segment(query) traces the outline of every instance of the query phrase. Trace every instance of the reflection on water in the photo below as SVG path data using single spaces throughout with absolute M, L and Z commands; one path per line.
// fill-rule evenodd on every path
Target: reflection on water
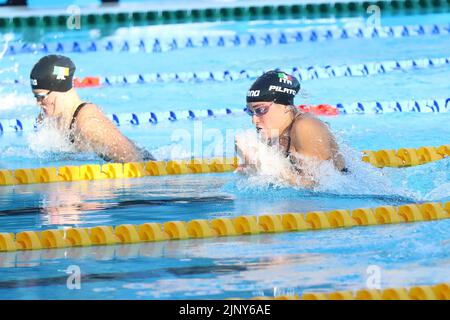
M 69 183 L 53 183 L 37 185 L 21 185 L 0 188 L 0 219 L 4 221 L 4 227 L 9 227 L 19 220 L 16 218 L 28 219 L 39 216 L 41 225 L 70 226 L 78 226 L 88 223 L 97 224 L 119 224 L 119 220 L 125 223 L 133 223 L 133 217 L 145 217 L 147 212 L 159 212 L 163 217 L 165 209 L 179 207 L 192 212 L 193 207 L 201 208 L 206 205 L 233 203 L 233 197 L 224 193 L 219 190 L 227 177 L 218 177 L 206 176 L 201 179 L 193 175 L 186 176 L 151 177 L 139 179 L 121 179 L 113 180 L 81 181 Z M 33 220 L 28 229 L 36 229 L 36 221 Z M 120 215 L 124 211 L 127 215 Z M 17 232 L 17 227 L 13 231 Z M 144 222 L 148 222 L 149 218 Z
M 40 214 L 41 223 L 45 225 L 76 225 L 83 222 L 82 216 L 87 213 L 104 209 L 114 204 L 117 199 L 118 195 L 117 191 L 130 186 L 129 180 L 105 180 L 97 182 L 83 181 L 71 183 L 54 183 L 35 185 L 18 185 L 4 190 L 0 195 L 5 197 L 0 215 L 7 217 L 29 216 Z M 15 200 L 13 204 L 11 199 L 21 199 L 22 201 Z
M 117 181 L 110 180 L 106 181 L 100 184 L 93 184 L 88 182 L 59 184 L 47 184 L 43 191 L 41 201 L 41 207 L 42 219 L 44 224 L 59 225 L 76 225 L 82 222 L 82 215 L 90 211 L 102 210 L 105 209 L 108 202 L 116 197 L 113 187 L 118 185 Z M 123 186 L 127 181 L 120 181 L 120 186 Z
M 381 288 L 440 283 L 448 280 L 449 247 L 441 244 L 448 239 L 449 219 L 439 221 L 387 226 L 357 227 L 349 229 L 273 234 L 137 244 L 0 253 L 0 268 L 8 268 L 9 273 L 1 273 L 0 290 L 8 289 L 12 296 L 31 297 L 34 291 L 44 293 L 47 298 L 81 297 L 102 298 L 105 290 L 112 293 L 111 298 L 218 298 L 270 296 L 285 294 L 301 294 L 307 291 L 325 292 L 343 290 L 365 289 L 369 266 L 376 265 L 381 269 Z M 81 291 L 75 293 L 61 287 L 60 282 L 66 279 L 66 275 L 55 274 L 55 269 L 62 270 L 72 264 L 79 265 L 83 273 Z M 36 279 L 36 268 L 41 271 Z
M 426 197 L 410 198 L 376 189 L 367 194 L 361 193 L 352 194 L 325 192 L 315 192 L 286 187 L 266 186 L 262 187 L 258 185 L 242 190 L 239 185 L 244 178 L 229 174 L 184 175 L 135 179 L 84 181 L 68 183 L 55 183 L 36 185 L 20 185 L 0 188 L 0 219 L 1 231 L 17 232 L 23 230 L 34 230 L 41 228 L 73 226 L 114 225 L 129 223 L 160 222 L 176 220 L 209 219 L 242 215 L 278 214 L 288 212 L 305 212 L 321 210 L 326 211 L 337 209 L 351 209 L 384 205 L 399 205 L 427 200 L 440 201 L 448 199 L 448 184 L 442 184 Z M 425 186 L 419 182 L 428 176 L 441 177 L 439 181 L 446 181 L 448 174 L 442 172 L 450 162 L 446 159 L 437 162 L 413 168 L 396 169 L 390 168 L 382 172 L 398 185 L 404 180 L 405 175 L 414 177 L 411 186 L 418 189 L 423 188 L 422 194 L 433 188 L 433 183 Z

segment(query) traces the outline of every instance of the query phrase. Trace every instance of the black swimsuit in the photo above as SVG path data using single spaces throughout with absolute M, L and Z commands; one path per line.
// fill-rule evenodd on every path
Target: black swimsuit
M 85 103 L 82 103 L 78 106 L 73 115 L 72 118 L 69 128 L 69 141 L 73 144 L 75 141 L 75 139 L 73 131 L 73 127 L 79 112 L 85 105 L 90 104 L 87 102 L 83 102 Z
M 90 103 L 88 102 L 83 102 L 78 106 L 73 115 L 72 118 L 69 128 L 69 140 L 72 145 L 75 141 L 75 138 L 73 130 L 74 124 L 81 109 L 88 104 Z M 152 161 L 156 160 L 151 153 L 144 149 L 139 148 L 137 147 L 138 151 L 142 154 L 143 161 Z M 98 155 L 104 160 L 111 163 L 111 159 L 106 156 L 102 154 Z

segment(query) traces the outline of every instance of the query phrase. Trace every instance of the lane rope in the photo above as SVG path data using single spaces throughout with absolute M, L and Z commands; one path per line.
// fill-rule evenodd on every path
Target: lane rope
M 305 109 L 310 109 L 309 111 L 317 115 L 369 114 L 404 113 L 446 113 L 450 112 L 450 98 L 434 99 L 408 100 L 365 101 L 361 102 L 337 103 L 336 106 L 330 105 L 326 105 L 306 106 Z M 216 119 L 217 117 L 245 115 L 245 108 L 210 108 L 208 109 L 196 109 L 169 111 L 163 111 L 127 113 L 117 113 L 107 114 L 107 117 L 118 126 L 140 126 L 146 124 L 150 124 L 154 125 L 158 124 L 183 120 Z M 33 130 L 37 129 L 38 126 L 35 118 L 13 118 L 11 119 L 0 119 L 0 134 L 6 132 L 19 132 Z M 326 106 L 327 110 L 323 110 L 321 106 Z M 331 109 L 336 112 L 330 112 Z
M 257 31 L 241 34 L 228 32 L 220 34 L 201 36 L 185 36 L 173 38 L 142 38 L 129 40 L 121 39 L 81 41 L 72 41 L 44 43 L 18 43 L 10 44 L 4 55 L 30 54 L 71 53 L 118 52 L 136 53 L 140 52 L 149 53 L 163 53 L 180 49 L 197 48 L 206 48 L 249 47 L 263 45 L 278 45 L 305 42 L 318 42 L 330 40 L 361 39 L 394 38 L 407 38 L 419 36 L 442 35 L 450 35 L 450 24 L 419 25 L 404 25 L 380 27 L 353 27 L 349 28 L 336 26 L 330 27 L 298 28 L 287 28 L 276 31 Z
M 440 283 L 435 285 L 424 285 L 408 287 L 392 288 L 387 288 L 383 290 L 379 289 L 362 289 L 355 291 L 318 292 L 306 292 L 301 295 L 282 295 L 274 297 L 262 296 L 252 298 L 249 300 L 450 300 L 450 283 Z M 232 298 L 231 300 L 242 300 L 238 298 Z
M 445 203 L 433 202 L 434 203 L 410 204 L 399 206 L 382 206 L 374 208 L 360 208 L 352 210 L 337 209 L 328 212 L 318 211 L 303 213 L 272 214 L 256 216 L 240 216 L 233 218 L 224 217 L 211 220 L 199 219 L 188 221 L 167 221 L 162 224 L 153 222 L 145 223 L 138 225 L 126 224 L 115 226 L 99 226 L 87 228 L 69 228 L 64 230 L 24 231 L 16 233 L 0 233 L 0 251 L 32 250 L 87 246 L 124 244 L 173 240 L 185 240 L 189 239 L 261 234 L 268 233 L 311 231 L 340 228 L 349 228 L 359 226 L 368 226 L 405 223 L 446 219 L 450 218 L 450 202 Z
M 78 166 L 70 165 L 59 167 L 51 167 L 24 169 L 0 169 L 0 186 L 5 186 L 25 184 L 35 184 L 89 180 L 140 178 L 151 176 L 162 176 L 169 175 L 219 173 L 233 172 L 238 164 L 238 157 L 232 158 L 219 158 L 139 162 L 122 163 L 90 164 Z M 376 151 L 366 150 L 362 152 L 362 160 L 376 167 L 408 167 L 421 165 L 450 157 L 450 145 L 443 145 L 438 147 L 403 148 L 396 150 L 383 149 Z
M 432 68 L 444 67 L 450 64 L 450 57 L 440 57 L 438 58 L 424 58 L 397 60 L 390 60 L 353 64 L 317 66 L 285 68 L 285 71 L 299 78 L 300 81 L 346 77 L 365 77 L 402 71 L 418 70 Z M 168 83 L 173 82 L 177 83 L 188 82 L 193 82 L 197 83 L 213 81 L 223 82 L 224 81 L 238 81 L 247 79 L 255 79 L 268 70 L 250 70 L 242 69 L 238 71 L 234 70 L 212 71 L 156 73 L 102 76 L 88 76 L 84 78 L 78 78 L 74 79 L 74 84 L 80 88 L 105 86 L 126 85 L 156 83 Z M 5 79 L 0 83 L 4 85 L 29 85 L 29 79 Z
M 127 125 L 138 126 L 146 124 L 151 124 L 153 125 L 168 122 L 173 122 L 183 120 L 198 120 L 207 118 L 212 119 L 219 117 L 234 115 L 245 115 L 245 108 L 228 108 L 214 109 L 198 109 L 174 111 L 158 112 L 124 113 L 105 114 L 116 126 L 125 126 Z M 0 119 L 0 133 L 5 132 L 17 132 L 22 131 L 37 130 L 39 126 L 34 118 L 24 118 L 22 119 Z M 303 112 L 312 113 L 318 115 L 338 115 L 337 107 L 326 105 L 322 105 L 310 106 L 303 105 L 299 106 Z

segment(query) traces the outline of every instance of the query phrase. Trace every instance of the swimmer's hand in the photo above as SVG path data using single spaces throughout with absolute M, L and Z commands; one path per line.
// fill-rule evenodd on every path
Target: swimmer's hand
M 245 173 L 246 175 L 246 166 L 244 165 L 240 165 L 242 164 L 238 165 L 234 172 L 240 174 L 244 175 Z
M 236 153 L 243 161 L 245 166 L 251 165 L 253 166 L 257 165 L 254 156 L 256 152 L 256 150 L 247 145 L 240 136 L 236 136 L 235 143 L 235 147 Z
M 253 158 L 256 152 L 257 151 L 250 147 L 245 143 L 244 143 L 241 137 L 237 136 L 236 135 L 235 146 L 237 156 L 242 159 L 243 163 L 238 165 L 238 166 L 234 172 L 243 175 L 248 175 L 256 172 L 258 166 L 257 159 Z
M 317 186 L 317 182 L 313 179 L 310 177 L 306 177 L 303 175 L 292 174 L 290 175 L 286 175 L 282 177 L 292 186 L 302 187 L 308 189 L 313 189 Z
M 244 175 L 248 175 L 256 172 L 257 170 L 256 166 L 244 164 L 239 164 L 241 165 L 238 165 L 234 172 L 238 174 Z
M 44 115 L 41 111 L 36 119 L 36 124 L 41 125 L 44 119 Z

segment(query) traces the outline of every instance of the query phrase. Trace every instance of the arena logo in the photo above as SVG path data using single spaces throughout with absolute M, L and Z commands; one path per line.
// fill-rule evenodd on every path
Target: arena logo
M 271 85 L 268 90 L 270 91 L 274 91 L 282 93 L 288 93 L 286 94 L 296 95 L 296 91 L 292 89 L 286 88 L 282 88 L 281 86 L 277 86 Z
M 247 94 L 247 97 L 259 97 L 260 93 L 260 90 L 249 90 Z
M 30 82 L 32 86 L 37 86 L 37 82 L 38 84 L 37 79 L 32 79 L 31 77 Z

